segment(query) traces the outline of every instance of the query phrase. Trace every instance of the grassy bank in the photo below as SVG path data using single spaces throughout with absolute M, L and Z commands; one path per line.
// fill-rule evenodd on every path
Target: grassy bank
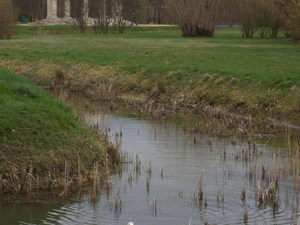
M 261 39 L 257 37 L 250 39 L 243 39 L 239 30 L 231 28 L 225 29 L 217 29 L 215 38 L 182 38 L 179 30 L 173 27 L 161 28 L 137 28 L 123 34 L 96 35 L 92 34 L 71 34 L 35 36 L 27 27 L 27 35 L 24 30 L 12 40 L 0 42 L 0 66 L 27 76 L 34 80 L 47 84 L 55 77 L 55 70 L 59 69 L 64 71 L 66 79 L 70 81 L 75 89 L 89 87 L 97 83 L 114 86 L 118 92 L 151 95 L 159 88 L 167 102 L 187 104 L 201 104 L 224 107 L 230 111 L 258 117 L 270 116 L 279 119 L 288 119 L 299 124 L 300 106 L 300 78 L 299 73 L 300 45 L 295 45 L 288 39 L 281 37 L 277 39 Z
M 50 94 L 30 81 L 26 79 L 6 71 L 0 70 L 0 154 L 0 193 L 13 192 L 29 192 L 36 189 L 42 188 L 59 187 L 64 183 L 67 175 L 68 181 L 88 178 L 90 170 L 95 162 L 104 162 L 108 145 L 104 137 L 99 135 L 87 127 L 82 121 L 77 118 L 69 107 L 58 101 Z M 115 157 L 113 153 L 110 157 Z

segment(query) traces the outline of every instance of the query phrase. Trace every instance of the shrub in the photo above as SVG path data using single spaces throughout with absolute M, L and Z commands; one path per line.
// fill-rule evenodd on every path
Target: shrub
M 160 77 L 156 79 L 158 80 L 157 81 L 156 83 L 158 92 L 161 94 L 165 93 L 166 91 L 166 86 L 165 79 Z
M 73 19 L 74 24 L 79 28 L 80 33 L 85 33 L 87 25 L 88 25 L 88 2 L 80 0 L 74 0 L 70 2 L 71 4 L 71 16 Z
M 91 3 L 92 4 L 93 4 L 89 12 L 89 13 L 92 18 L 90 19 L 93 29 L 95 33 L 107 34 L 108 32 L 109 24 L 110 20 L 109 16 L 106 15 L 106 9 L 107 1 L 105 0 L 96 0 Z
M 291 4 L 289 16 L 286 23 L 286 32 L 287 36 L 291 38 L 296 41 L 300 41 L 300 2 Z
M 11 37 L 13 30 L 13 24 L 15 20 L 14 11 L 13 9 L 11 0 L 0 0 L 0 39 L 7 39 Z
M 276 38 L 280 29 L 282 29 L 284 25 L 284 15 L 283 11 L 285 3 L 283 0 L 241 0 L 237 2 L 238 9 L 240 16 L 240 21 L 242 28 L 243 37 L 252 38 L 256 30 L 262 38 L 268 37 L 271 38 Z
M 171 15 L 174 17 L 174 21 L 178 24 L 181 30 L 184 37 L 188 37 L 205 36 L 212 37 L 214 34 L 215 26 L 221 17 L 222 8 L 224 1 L 220 0 L 169 0 L 169 7 L 171 11 Z

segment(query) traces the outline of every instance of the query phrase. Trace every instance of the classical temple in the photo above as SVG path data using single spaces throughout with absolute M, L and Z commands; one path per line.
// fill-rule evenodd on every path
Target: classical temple
M 34 21 L 37 23 L 62 24 L 66 24 L 71 23 L 78 13 L 79 8 L 83 9 L 87 17 L 93 18 L 99 11 L 97 13 L 97 6 L 96 8 L 97 1 L 89 0 L 30 0 L 25 2 L 24 0 L 13 0 L 14 5 L 18 12 L 22 13 L 23 12 L 30 13 L 33 17 Z M 114 10 L 107 8 L 104 13 L 111 16 Z
M 63 5 L 59 5 L 64 8 L 63 9 L 63 17 L 58 17 L 58 12 L 62 10 L 59 10 L 58 5 L 58 0 L 47 0 L 47 15 L 45 20 L 50 23 L 54 23 L 65 22 L 71 21 L 71 7 L 70 0 L 64 0 Z

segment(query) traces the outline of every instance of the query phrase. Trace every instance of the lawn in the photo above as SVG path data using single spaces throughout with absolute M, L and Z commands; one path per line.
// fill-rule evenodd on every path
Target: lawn
M 68 164 L 70 175 L 75 175 L 78 171 L 78 160 L 80 160 L 82 170 L 88 169 L 92 168 L 94 162 L 104 160 L 106 142 L 103 136 L 99 136 L 97 133 L 90 129 L 76 116 L 72 109 L 54 98 L 51 94 L 39 87 L 29 80 L 6 71 L 0 70 L 0 168 L 1 177 L 0 182 L 1 187 L 0 194 L 7 192 L 27 192 L 29 172 L 36 178 L 36 187 L 50 187 L 56 179 L 56 183 L 64 179 L 66 162 Z
M 0 41 L 0 60 L 20 60 L 24 62 L 46 61 L 63 65 L 76 65 L 83 64 L 96 67 L 108 66 L 119 70 L 128 77 L 137 79 L 136 83 L 132 85 L 137 87 L 146 84 L 144 90 L 148 91 L 154 88 L 158 76 L 166 80 L 167 92 L 179 95 L 180 91 L 189 92 L 191 96 L 202 99 L 203 96 L 208 94 L 216 100 L 209 102 L 223 105 L 232 104 L 238 100 L 246 101 L 247 108 L 259 107 L 264 108 L 271 108 L 269 102 L 271 98 L 273 110 L 288 112 L 296 108 L 293 98 L 297 98 L 300 85 L 300 46 L 295 44 L 291 40 L 282 37 L 275 39 L 263 39 L 256 37 L 252 39 L 242 39 L 239 29 L 235 28 L 218 29 L 214 38 L 182 38 L 179 30 L 173 27 L 165 28 L 134 28 L 124 34 L 109 34 L 105 35 L 85 34 L 76 34 L 44 35 L 40 36 L 32 35 L 29 28 L 25 29 L 12 39 L 5 41 Z M 258 102 L 257 97 L 267 95 L 267 98 L 261 97 Z M 219 96 L 225 95 L 223 101 Z M 117 78 L 122 80 L 122 76 Z

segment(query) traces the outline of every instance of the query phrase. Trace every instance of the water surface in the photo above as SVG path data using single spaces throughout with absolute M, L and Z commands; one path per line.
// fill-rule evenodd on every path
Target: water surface
M 112 141 L 121 136 L 123 156 L 123 172 L 109 178 L 112 185 L 111 191 L 107 194 L 104 190 L 100 195 L 99 201 L 94 204 L 91 200 L 91 194 L 86 194 L 82 198 L 60 205 L 46 204 L 3 204 L 0 212 L 1 224 L 99 224 L 107 225 L 126 224 L 131 220 L 137 225 L 167 225 L 202 224 L 207 223 L 214 224 L 300 224 L 298 204 L 299 200 L 298 188 L 299 184 L 299 177 L 291 168 L 295 160 L 286 156 L 285 149 L 274 148 L 267 145 L 257 144 L 254 151 L 254 146 L 246 141 L 214 137 L 187 132 L 183 127 L 177 124 L 168 122 L 133 118 L 100 111 L 92 113 L 85 112 L 84 117 L 91 123 L 96 124 L 101 131 L 107 131 Z M 280 172 L 278 198 L 279 207 L 272 207 L 271 205 L 259 206 L 256 196 L 257 185 L 267 189 L 273 179 L 276 171 Z M 203 201 L 197 201 L 194 197 L 201 177 L 203 186 Z M 115 209 L 115 199 L 118 195 L 122 203 L 121 211 Z M 141 169 L 140 173 L 136 171 L 136 158 L 137 154 L 141 162 Z M 246 201 L 241 201 L 241 194 L 244 189 L 246 193 Z M 247 148 L 249 152 L 246 160 L 244 156 Z M 264 166 L 266 172 L 262 180 Z M 244 218 L 247 211 L 248 219 Z

